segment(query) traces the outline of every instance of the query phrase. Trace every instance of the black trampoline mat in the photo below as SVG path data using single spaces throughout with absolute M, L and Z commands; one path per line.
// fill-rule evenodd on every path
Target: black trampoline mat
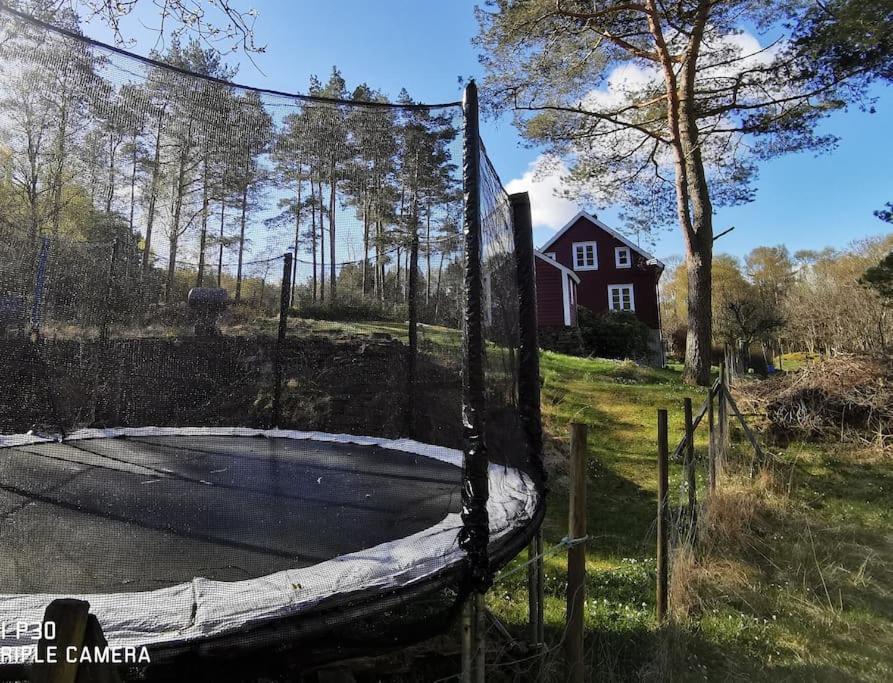
M 202 577 L 224 581 L 255 578 L 285 569 L 304 567 L 423 531 L 460 509 L 461 468 L 428 457 L 381 447 L 295 439 L 230 436 L 156 436 L 73 440 L 0 449 L 0 583 L 1 593 L 101 593 L 152 590 Z

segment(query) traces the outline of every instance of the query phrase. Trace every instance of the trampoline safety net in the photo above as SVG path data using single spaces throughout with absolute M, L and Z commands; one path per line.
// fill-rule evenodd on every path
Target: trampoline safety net
M 232 71 L 198 44 L 176 44 L 147 60 L 81 37 L 75 20 L 60 13 L 40 20 L 0 7 L 0 455 L 0 621 L 40 620 L 52 598 L 86 596 L 111 644 L 149 646 L 155 668 L 267 650 L 308 663 L 410 641 L 445 630 L 468 593 L 486 590 L 495 572 L 523 548 L 540 523 L 544 502 L 530 212 L 525 195 L 507 196 L 478 135 L 476 87 L 470 83 L 463 102 L 425 106 L 404 93 L 394 102 L 367 85 L 349 86 L 338 72 L 309 84 L 308 95 L 289 95 L 235 85 Z M 0 647 L 24 644 L 0 636 Z

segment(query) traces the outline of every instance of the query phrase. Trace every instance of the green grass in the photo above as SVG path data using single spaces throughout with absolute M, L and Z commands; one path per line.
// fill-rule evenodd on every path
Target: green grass
M 827 445 L 792 444 L 777 454 L 773 487 L 760 489 L 734 473 L 725 485 L 758 508 L 747 528 L 732 540 L 703 544 L 710 549 L 698 550 L 697 607 L 660 629 L 654 619 L 654 525 L 656 506 L 656 411 L 668 408 L 671 450 L 682 436 L 682 400 L 689 395 L 698 409 L 706 391 L 682 384 L 680 367 L 657 370 L 609 360 L 576 358 L 544 351 L 541 355 L 543 411 L 550 490 L 544 532 L 547 548 L 556 545 L 567 532 L 566 454 L 570 422 L 588 424 L 588 574 L 586 616 L 588 665 L 593 680 L 669 679 L 694 680 L 893 680 L 893 478 L 890 455 L 862 454 Z M 499 575 L 487 598 L 491 611 L 522 639 L 527 623 L 526 557 L 523 553 Z M 560 550 L 545 559 L 547 643 L 554 654 L 546 660 L 546 679 L 561 680 L 561 644 L 565 606 L 565 552 Z M 405 325 L 398 323 L 338 323 L 295 319 L 293 327 L 321 334 L 387 334 L 405 340 Z M 456 330 L 425 327 L 421 338 L 446 347 L 459 347 Z M 492 656 L 490 680 L 517 678 L 519 669 L 504 657 Z M 681 502 L 681 466 L 671 462 L 671 503 Z M 745 462 L 750 456 L 737 440 L 732 449 Z M 704 429 L 695 441 L 700 452 L 706 448 Z M 704 490 L 703 473 L 699 473 L 699 492 Z
M 790 353 L 782 354 L 779 360 L 776 361 L 776 367 L 787 372 L 792 372 L 800 369 L 811 362 L 820 358 L 820 354 L 816 353 L 802 352 L 792 352 Z
M 766 513 L 742 541 L 743 547 L 715 548 L 719 555 L 701 558 L 707 577 L 699 610 L 661 631 L 653 619 L 656 409 L 669 408 L 671 450 L 682 434 L 682 398 L 690 395 L 698 406 L 705 392 L 683 385 L 677 369 L 655 370 L 612 361 L 572 358 L 548 352 L 542 354 L 544 421 L 550 438 L 562 447 L 572 420 L 589 425 L 588 588 L 586 624 L 591 669 L 602 678 L 672 677 L 686 679 L 893 680 L 893 550 L 891 546 L 893 471 L 889 457 L 858 458 L 851 452 L 828 446 L 794 444 L 780 453 L 774 475 L 783 489 L 772 494 Z M 546 545 L 555 544 L 567 531 L 566 483 L 560 447 L 552 456 L 549 508 L 545 527 Z M 526 585 L 520 571 L 505 586 L 498 582 L 489 601 L 495 612 L 520 630 L 526 618 Z M 552 641 L 560 639 L 564 616 L 564 563 L 560 554 L 547 561 L 546 623 Z M 671 464 L 671 496 L 679 500 L 680 466 Z M 744 461 L 749 456 L 739 443 L 735 448 Z M 706 448 L 702 431 L 696 447 Z

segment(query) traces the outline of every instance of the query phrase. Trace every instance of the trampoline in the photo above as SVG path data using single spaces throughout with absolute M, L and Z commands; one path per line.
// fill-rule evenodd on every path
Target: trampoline
M 0 307 L 11 310 L 9 330 L 0 330 L 0 623 L 40 622 L 53 599 L 84 598 L 110 646 L 149 648 L 152 664 L 131 673 L 137 680 L 250 680 L 264 667 L 302 667 L 403 646 L 450 630 L 462 609 L 470 620 L 483 619 L 483 598 L 500 570 L 539 533 L 546 499 L 531 211 L 526 193 L 508 195 L 480 139 L 476 85 L 467 83 L 462 103 L 391 102 L 374 90 L 348 99 L 265 91 L 139 57 L 0 5 L 0 110 L 27 95 L 48 108 L 39 116 L 55 125 L 63 101 L 80 117 L 63 150 L 77 172 L 49 201 L 73 195 L 94 203 L 75 226 L 11 224 L 0 246 Z M 105 146 L 80 143 L 120 132 L 135 151 L 105 158 Z M 3 132 L 13 155 L 26 148 L 16 127 Z M 0 633 L 0 648 L 34 645 L 8 631 Z M 542 572 L 531 571 L 531 594 L 542 593 Z M 24 665 L 6 671 L 0 659 L 0 676 L 23 677 Z M 46 216 L 60 215 L 64 206 L 48 206 Z M 469 639 L 463 639 L 463 657 L 472 657 Z M 91 181 L 97 168 L 108 188 Z
M 81 429 L 60 442 L 32 435 L 0 436 L 0 542 L 5 552 L 0 562 L 0 581 L 17 592 L 0 596 L 0 621 L 40 621 L 45 607 L 56 596 L 88 599 L 110 642 L 120 646 L 170 644 L 216 636 L 275 619 L 294 616 L 336 594 L 404 587 L 461 564 L 466 553 L 459 547 L 462 452 L 412 441 L 293 431 L 232 428 Z M 490 539 L 494 545 L 530 523 L 537 506 L 536 486 L 528 476 L 513 468 L 492 464 L 489 468 Z

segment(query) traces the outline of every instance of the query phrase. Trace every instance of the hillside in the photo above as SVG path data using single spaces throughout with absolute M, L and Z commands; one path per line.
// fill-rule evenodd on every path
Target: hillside
M 689 394 L 697 406 L 704 395 L 682 384 L 678 371 L 642 369 L 626 362 L 578 359 L 545 352 L 542 357 L 544 419 L 552 444 L 548 454 L 551 494 L 545 531 L 547 548 L 557 544 L 566 533 L 566 484 L 563 467 L 569 421 L 589 424 L 589 576 L 586 621 L 590 667 L 602 680 L 675 677 L 686 679 L 763 678 L 798 680 L 891 680 L 893 673 L 893 543 L 889 533 L 893 516 L 889 503 L 893 482 L 893 462 L 884 454 L 797 443 L 777 453 L 777 465 L 753 482 L 733 470 L 721 483 L 721 491 L 701 520 L 701 543 L 693 550 L 676 554 L 671 581 L 672 625 L 660 631 L 654 621 L 654 525 L 656 502 L 656 409 L 669 408 L 671 448 L 682 433 L 682 399 Z M 518 571 L 497 584 L 489 599 L 494 612 L 521 629 L 526 619 L 526 572 Z M 558 648 L 564 616 L 564 558 L 561 550 L 547 561 L 547 639 Z M 671 505 L 678 501 L 680 466 L 671 463 Z M 700 451 L 706 447 L 703 431 L 697 444 Z M 558 649 L 551 665 L 558 667 L 561 655 Z

